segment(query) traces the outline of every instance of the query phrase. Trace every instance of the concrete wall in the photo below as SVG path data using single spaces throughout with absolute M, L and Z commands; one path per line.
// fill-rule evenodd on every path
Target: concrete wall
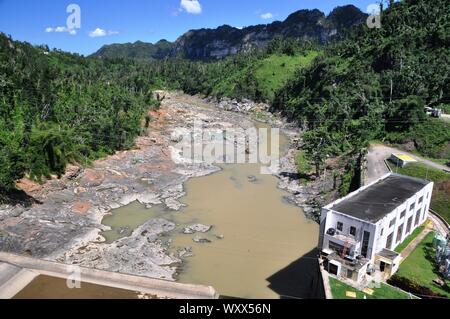
M 160 298 L 185 299 L 215 299 L 220 297 L 213 287 L 199 285 L 185 284 L 149 278 L 85 268 L 80 268 L 82 282 L 139 292 L 158 296 Z M 27 274 L 28 282 L 24 282 L 24 276 L 12 276 L 10 280 L 5 282 L 0 288 L 7 287 L 7 294 L 0 295 L 1 298 L 11 298 L 21 290 L 35 277 L 39 275 L 45 275 L 65 279 L 70 275 L 72 275 L 74 270 L 73 266 L 4 253 L 0 252 L 0 261 L 14 267 L 20 268 Z
M 403 242 L 414 230 L 425 222 L 428 217 L 428 211 L 430 206 L 433 187 L 433 182 L 413 196 L 392 212 L 379 221 L 377 224 L 376 253 L 387 247 L 386 246 L 388 237 L 392 233 L 394 233 L 391 250 L 393 250 Z M 397 242 L 398 227 L 403 224 L 403 228 L 400 242 Z M 407 222 L 410 217 L 412 217 L 411 231 L 407 232 Z M 417 211 L 420 211 L 420 219 L 418 225 L 415 225 L 416 215 Z M 401 213 L 406 210 L 405 216 L 401 219 Z M 419 200 L 423 195 L 423 202 L 419 204 Z M 394 225 L 390 226 L 391 221 L 395 219 Z M 412 204 L 414 204 L 414 210 L 410 209 Z M 383 234 L 380 233 L 383 229 Z

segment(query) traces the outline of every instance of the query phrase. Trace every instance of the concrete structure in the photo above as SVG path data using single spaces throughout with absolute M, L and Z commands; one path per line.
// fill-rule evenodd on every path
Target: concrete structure
M 159 298 L 180 299 L 217 299 L 219 296 L 213 287 L 199 285 L 185 284 L 149 278 L 104 271 L 79 267 L 81 282 L 138 292 L 155 296 Z M 74 266 L 64 264 L 4 253 L 0 252 L 0 299 L 7 299 L 12 298 L 38 276 L 43 275 L 57 278 L 66 279 L 74 273 Z
M 396 153 L 391 155 L 390 160 L 392 161 L 400 167 L 403 167 L 410 163 L 414 163 L 418 161 L 417 160 L 410 156 L 406 154 L 405 154 Z
M 394 274 L 399 267 L 401 256 L 393 250 L 405 240 L 413 231 L 427 220 L 432 195 L 433 183 L 427 181 L 395 174 L 387 174 L 374 182 L 328 205 L 322 209 L 319 245 L 321 250 L 325 268 L 333 274 L 359 282 L 363 282 L 367 274 L 378 275 L 384 279 Z

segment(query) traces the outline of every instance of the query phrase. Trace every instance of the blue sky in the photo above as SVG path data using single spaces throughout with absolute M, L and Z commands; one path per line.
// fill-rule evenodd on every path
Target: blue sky
M 195 29 L 204 27 L 213 28 L 225 24 L 238 27 L 271 22 L 275 20 L 283 20 L 291 13 L 300 9 L 310 9 L 317 8 L 328 14 L 337 5 L 354 4 L 365 12 L 369 4 L 378 2 L 374 0 L 126 0 L 0 0 L 0 31 L 11 35 L 15 39 L 29 42 L 33 44 L 46 44 L 51 47 L 87 55 L 97 51 L 103 44 L 133 42 L 139 40 L 147 42 L 155 42 L 161 39 L 174 40 L 189 29 Z M 81 9 L 81 28 L 70 32 L 66 26 L 66 21 L 69 14 L 65 10 L 69 4 L 77 4 Z

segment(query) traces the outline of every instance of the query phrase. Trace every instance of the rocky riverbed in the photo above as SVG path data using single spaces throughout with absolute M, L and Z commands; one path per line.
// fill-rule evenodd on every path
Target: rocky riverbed
M 194 120 L 200 121 L 203 128 L 221 130 L 232 127 L 249 128 L 254 126 L 252 119 L 262 120 L 282 129 L 290 139 L 290 149 L 281 160 L 281 170 L 277 175 L 280 179 L 279 187 L 290 193 L 288 201 L 304 208 L 306 214 L 313 219 L 318 215 L 315 201 L 325 189 L 332 187 L 326 178 L 308 186 L 300 186 L 294 161 L 299 132 L 275 116 L 268 113 L 266 106 L 246 101 L 245 107 L 230 100 L 220 102 L 200 99 L 177 93 L 166 94 L 160 110 L 150 113 L 153 119 L 147 134 L 138 138 L 134 149 L 117 153 L 102 160 L 97 161 L 89 168 L 71 166 L 62 178 L 49 180 L 42 186 L 25 179 L 17 185 L 35 200 L 33 205 L 26 207 L 19 204 L 0 206 L 0 250 L 100 269 L 174 280 L 178 265 L 185 254 L 169 252 L 170 242 L 167 235 L 177 227 L 174 223 L 163 218 L 153 219 L 133 231 L 132 235 L 107 245 L 100 233 L 109 229 L 102 224 L 102 219 L 113 210 L 136 201 L 148 206 L 163 205 L 170 211 L 179 211 L 183 206 L 179 199 L 185 196 L 183 185 L 189 178 L 203 176 L 217 172 L 220 168 L 204 162 L 189 163 L 181 159 L 173 145 L 179 142 L 180 129 L 192 129 Z M 201 225 L 184 225 L 186 232 L 201 233 L 211 226 Z
M 289 145 L 287 150 L 280 160 L 280 168 L 279 172 L 275 174 L 280 180 L 278 187 L 283 190 L 287 191 L 291 195 L 285 198 L 286 201 L 302 208 L 306 216 L 314 221 L 319 222 L 321 207 L 331 202 L 339 196 L 338 191 L 341 181 L 333 175 L 333 171 L 336 172 L 342 170 L 342 165 L 337 163 L 335 159 L 327 162 L 327 170 L 320 177 L 310 174 L 310 180 L 306 182 L 300 182 L 300 178 L 296 164 L 295 159 L 298 150 L 301 149 L 302 143 L 301 137 L 302 131 L 298 129 L 297 125 L 287 120 L 280 114 L 274 114 L 270 112 L 270 105 L 265 103 L 257 103 L 247 99 L 237 100 L 238 99 L 207 97 L 204 102 L 212 105 L 217 109 L 236 113 L 243 114 L 254 120 L 269 124 L 272 128 L 278 128 L 289 138 Z

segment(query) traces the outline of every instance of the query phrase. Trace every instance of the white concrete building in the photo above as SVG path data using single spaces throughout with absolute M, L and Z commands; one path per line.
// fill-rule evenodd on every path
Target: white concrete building
M 368 185 L 328 205 L 322 209 L 319 245 L 320 246 L 325 267 L 330 273 L 359 282 L 364 280 L 366 274 L 378 274 L 382 276 L 389 277 L 397 271 L 401 258 L 399 254 L 393 251 L 410 234 L 427 220 L 432 195 L 433 183 L 428 181 L 413 178 L 396 174 L 388 174 Z

